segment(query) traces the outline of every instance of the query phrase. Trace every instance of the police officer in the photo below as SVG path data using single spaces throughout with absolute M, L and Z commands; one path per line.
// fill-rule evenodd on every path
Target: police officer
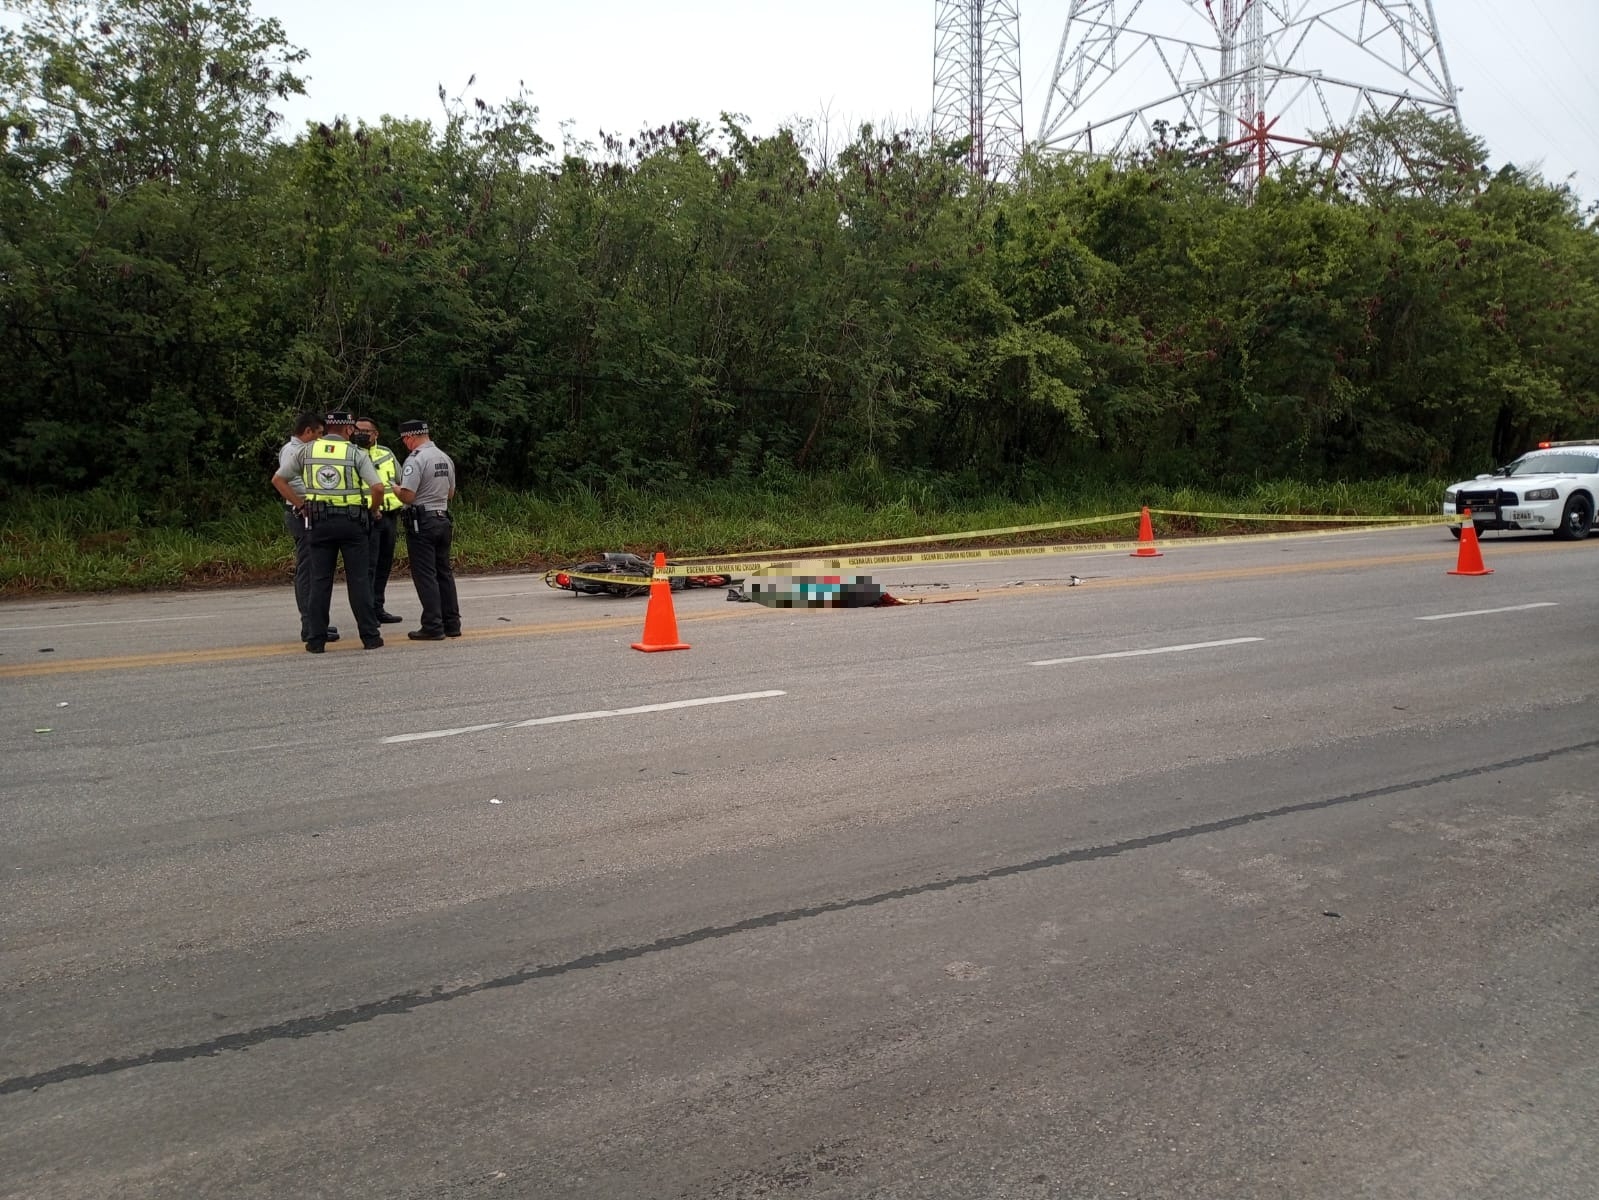
M 289 482 L 296 499 L 285 504 L 284 515 L 285 528 L 293 539 L 295 550 L 294 589 L 300 617 L 300 639 L 303 643 L 309 639 L 308 600 L 310 590 L 311 566 L 308 524 L 298 511 L 304 499 L 300 477 L 297 471 Z M 320 437 L 324 428 L 323 418 L 315 413 L 303 412 L 296 418 L 292 437 L 280 448 L 279 467 L 295 459 L 303 447 Z M 338 641 L 338 631 L 330 626 L 326 636 L 326 641 Z
M 430 440 L 428 423 L 416 419 L 400 423 L 400 435 L 409 452 L 396 492 L 407 507 L 402 515 L 412 576 L 422 609 L 421 628 L 407 633 L 411 640 L 432 641 L 461 636 L 461 620 L 450 554 L 453 528 L 448 508 L 457 488 L 454 462 Z
M 379 623 L 400 623 L 404 619 L 386 610 L 386 588 L 391 572 L 397 538 L 398 520 L 397 514 L 404 506 L 393 490 L 398 480 L 399 463 L 396 455 L 378 441 L 380 431 L 376 422 L 368 416 L 359 416 L 350 441 L 366 450 L 385 487 L 382 514 L 373 520 L 371 539 L 371 562 L 370 571 L 373 606 Z
M 366 650 L 384 645 L 372 603 L 368 570 L 371 514 L 382 509 L 384 487 L 366 452 L 346 440 L 355 423 L 350 413 L 341 411 L 327 414 L 325 435 L 306 445 L 278 470 L 272 481 L 274 487 L 308 524 L 311 570 L 306 648 L 310 653 L 324 653 L 333 581 L 341 555 L 346 573 L 349 602 Z M 301 485 L 299 495 L 289 481 L 298 473 Z

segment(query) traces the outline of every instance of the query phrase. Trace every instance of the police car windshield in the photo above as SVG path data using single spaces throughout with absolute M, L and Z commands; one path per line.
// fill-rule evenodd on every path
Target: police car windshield
M 1523 476 L 1537 474 L 1599 474 L 1599 456 L 1579 453 L 1546 453 L 1526 456 L 1503 467 L 1499 473 L 1505 476 Z

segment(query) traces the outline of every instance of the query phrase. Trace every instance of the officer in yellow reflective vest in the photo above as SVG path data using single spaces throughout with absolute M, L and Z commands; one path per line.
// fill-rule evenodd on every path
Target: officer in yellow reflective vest
M 325 435 L 307 444 L 283 462 L 271 483 L 307 525 L 312 582 L 308 599 L 306 650 L 316 654 L 324 653 L 335 570 L 342 556 L 347 578 L 348 599 L 365 649 L 380 648 L 384 643 L 372 602 L 369 570 L 372 515 L 382 511 L 385 488 L 367 453 L 347 440 L 354 427 L 354 417 L 347 411 L 328 413 Z M 290 481 L 298 474 L 304 497 L 297 495 Z
M 373 522 L 370 543 L 370 575 L 374 610 L 380 624 L 399 623 L 403 618 L 386 611 L 386 587 L 391 572 L 398 534 L 398 513 L 405 506 L 393 492 L 399 477 L 399 464 L 396 454 L 379 443 L 380 430 L 376 422 L 368 416 L 359 416 L 351 441 L 367 451 L 385 487 L 383 512 Z

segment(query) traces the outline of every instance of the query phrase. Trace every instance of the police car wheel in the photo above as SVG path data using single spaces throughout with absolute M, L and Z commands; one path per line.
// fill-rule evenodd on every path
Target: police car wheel
M 1449 532 L 1452 537 L 1457 540 L 1461 537 L 1461 527 L 1457 525 L 1451 525 L 1449 528 Z
M 1553 535 L 1559 540 L 1581 540 L 1586 538 L 1591 530 L 1594 516 L 1593 502 L 1586 495 L 1576 494 L 1569 498 L 1563 512 L 1560 526 Z

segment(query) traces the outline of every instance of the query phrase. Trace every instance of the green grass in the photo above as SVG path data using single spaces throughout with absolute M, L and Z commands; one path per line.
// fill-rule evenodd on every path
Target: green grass
M 662 492 L 623 488 L 600 494 L 579 488 L 551 498 L 494 490 L 465 494 L 455 507 L 457 568 L 467 572 L 542 570 L 616 549 L 648 554 L 659 549 L 681 558 L 961 532 L 1131 511 L 1143 506 L 1196 512 L 1338 515 L 1429 515 L 1437 512 L 1444 484 L 1414 477 L 1356 483 L 1264 482 L 1212 489 L 1085 483 L 1018 499 L 973 495 L 948 481 L 857 472 L 771 483 L 716 482 L 688 491 Z M 100 491 L 72 496 L 22 498 L 0 507 L 0 595 L 194 587 L 289 580 L 292 556 L 278 507 L 268 496 L 250 500 L 225 513 L 191 516 L 181 524 L 152 522 L 126 494 Z M 1156 517 L 1157 534 L 1269 531 L 1280 525 Z M 1008 540 L 1130 539 L 1135 528 L 1107 525 Z

